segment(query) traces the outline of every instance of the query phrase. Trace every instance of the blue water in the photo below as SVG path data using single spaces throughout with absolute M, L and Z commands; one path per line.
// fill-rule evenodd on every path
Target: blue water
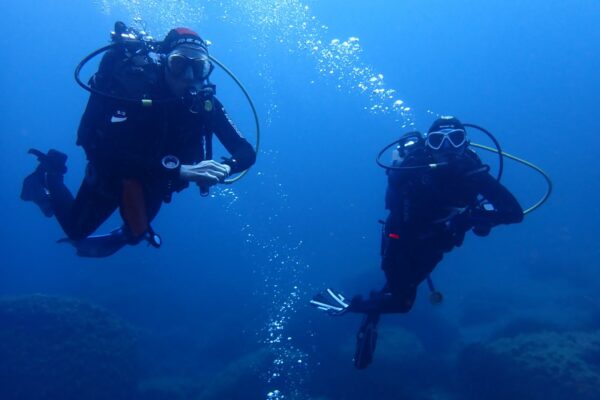
M 0 65 L 0 146 L 5 150 L 0 160 L 1 239 L 0 298 L 40 294 L 81 300 L 101 307 L 131 326 L 138 338 L 140 388 L 161 387 L 170 399 L 235 398 L 264 399 L 455 399 L 490 398 L 495 382 L 475 384 L 478 361 L 494 373 L 494 363 L 465 359 L 470 345 L 499 346 L 500 337 L 547 345 L 551 359 L 567 333 L 575 344 L 563 351 L 574 385 L 565 384 L 570 398 L 588 399 L 588 382 L 600 382 L 600 301 L 597 297 L 600 221 L 598 106 L 600 102 L 599 3 L 591 0 L 474 2 L 461 0 L 351 1 L 242 0 L 236 1 L 184 1 L 68 0 L 59 3 L 31 1 L 7 2 L 0 4 L 2 61 Z M 211 54 L 231 68 L 250 92 L 261 120 L 261 151 L 256 165 L 240 183 L 215 189 L 204 199 L 192 187 L 163 207 L 153 226 L 164 238 L 163 248 L 129 247 L 107 260 L 78 259 L 70 247 L 54 243 L 63 235 L 55 220 L 43 218 L 33 205 L 19 200 L 21 181 L 36 165 L 26 151 L 31 147 L 60 149 L 69 155 L 67 183 L 74 191 L 83 177 L 84 153 L 75 144 L 76 130 L 88 96 L 72 79 L 74 67 L 89 52 L 108 43 L 110 30 L 117 19 L 130 24 L 139 18 L 157 39 L 174 26 L 188 26 L 212 42 Z M 351 360 L 358 317 L 332 319 L 308 308 L 309 298 L 329 285 L 352 295 L 380 287 L 378 219 L 384 218 L 385 173 L 373 163 L 378 150 L 410 128 L 425 130 L 438 115 L 450 114 L 493 131 L 505 149 L 542 167 L 552 178 L 556 189 L 548 202 L 519 225 L 498 227 L 487 239 L 471 236 L 439 265 L 432 277 L 445 296 L 444 305 L 431 307 L 424 287 L 410 315 L 386 316 L 379 326 L 389 342 L 381 344 L 368 371 L 354 371 Z M 252 114 L 241 92 L 225 74 L 217 70 L 213 78 L 222 102 L 245 135 L 255 143 Z M 507 163 L 503 181 L 526 207 L 534 203 L 546 190 L 542 177 L 516 163 Z M 120 224 L 115 216 L 100 229 L 105 232 Z M 529 389 L 535 391 L 536 376 L 532 371 Z M 495 168 L 495 156 L 482 155 Z M 473 136 L 474 141 L 489 144 L 485 137 Z

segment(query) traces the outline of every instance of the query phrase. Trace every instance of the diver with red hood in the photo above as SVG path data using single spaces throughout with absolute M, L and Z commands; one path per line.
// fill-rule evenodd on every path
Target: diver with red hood
M 46 153 L 33 149 L 29 152 L 37 156 L 40 165 L 24 181 L 20 198 L 38 205 L 47 217 L 55 216 L 68 238 L 62 240 L 75 245 L 78 255 L 86 257 L 107 257 L 128 244 L 136 244 L 144 240 L 158 248 L 162 241 L 150 225 L 163 203 L 170 202 L 172 194 L 188 187 L 190 182 L 197 184 L 205 195 L 211 186 L 225 181 L 230 175 L 242 172 L 254 164 L 256 157 L 255 149 L 239 132 L 215 95 L 215 86 L 208 81 L 213 67 L 206 42 L 195 32 L 186 28 L 172 29 L 162 42 L 157 42 L 152 52 L 139 50 L 148 44 L 145 37 L 138 40 L 123 23 L 117 22 L 112 40 L 118 39 L 120 45 L 108 46 L 98 70 L 89 81 L 90 97 L 78 129 L 77 144 L 84 148 L 88 162 L 83 180 L 75 198 L 64 183 L 67 155 L 53 149 Z M 91 236 L 118 208 L 123 219 L 123 226 L 106 235 Z M 231 155 L 220 162 L 213 160 L 212 147 L 213 134 Z

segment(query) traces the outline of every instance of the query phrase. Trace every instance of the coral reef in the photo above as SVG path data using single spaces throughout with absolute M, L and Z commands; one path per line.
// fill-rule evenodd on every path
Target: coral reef
M 177 377 L 167 377 L 163 378 L 156 378 L 142 382 L 139 389 L 137 400 L 194 400 L 199 399 L 203 389 L 203 380 Z
M 598 398 L 600 383 L 600 365 L 597 360 L 600 349 L 600 332 L 543 332 L 532 334 L 524 334 L 509 338 L 502 338 L 487 344 L 477 344 L 466 347 L 459 356 L 458 369 L 462 386 L 459 390 L 466 392 L 468 399 L 496 399 L 517 398 L 554 400 L 565 399 L 590 400 Z
M 418 400 L 434 398 L 434 393 L 438 393 L 451 375 L 449 361 L 446 357 L 441 357 L 439 353 L 427 351 L 421 339 L 415 333 L 401 327 L 380 323 L 378 331 L 378 341 L 372 365 L 363 371 L 355 369 L 352 360 L 355 349 L 356 330 L 348 331 L 339 339 L 336 347 L 319 347 L 319 364 L 313 369 L 310 378 L 310 387 L 313 394 L 335 399 L 360 399 L 375 398 L 379 399 L 402 398 Z
M 206 385 L 200 398 L 204 400 L 256 398 L 262 398 L 267 392 L 267 388 L 263 382 L 258 378 L 261 373 L 268 370 L 271 353 L 267 348 L 260 348 L 255 351 L 242 356 L 228 365 L 222 370 L 217 372 Z
M 261 348 L 242 356 L 221 368 L 208 376 L 198 376 L 194 378 L 186 377 L 156 378 L 142 382 L 137 400 L 189 400 L 238 399 L 247 398 L 251 399 L 264 397 L 268 391 L 264 383 L 259 377 L 262 372 L 268 369 L 271 354 L 267 348 Z
M 135 342 L 131 330 L 109 313 L 97 307 L 75 300 L 40 295 L 0 300 L 0 398 L 7 400 L 15 399 L 24 400 L 33 399 L 37 400 L 106 399 L 116 400 L 134 398 L 137 384 L 137 368 Z
M 524 334 L 532 334 L 550 331 L 557 332 L 567 331 L 568 329 L 561 326 L 553 322 L 541 319 L 529 318 L 522 317 L 510 321 L 499 328 L 492 335 L 492 339 L 511 338 Z
M 404 363 L 410 363 L 418 359 L 424 355 L 424 349 L 422 344 L 418 337 L 413 333 L 401 328 L 382 326 L 378 328 L 378 337 L 374 361 L 377 365 L 381 364 L 383 368 L 398 364 L 400 359 Z M 341 345 L 339 352 L 347 358 L 351 358 L 354 353 L 356 344 L 355 335 L 351 335 Z

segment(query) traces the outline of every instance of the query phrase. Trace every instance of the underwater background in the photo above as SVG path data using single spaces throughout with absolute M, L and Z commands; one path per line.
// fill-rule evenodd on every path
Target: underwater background
M 600 2 L 593 0 L 548 1 L 382 0 L 273 0 L 219 1 L 173 0 L 29 1 L 2 2 L 0 93 L 0 202 L 0 399 L 424 399 L 600 399 L 600 271 L 600 173 L 598 168 L 600 84 Z M 54 219 L 44 218 L 33 204 L 19 200 L 22 179 L 36 167 L 35 159 L 26 153 L 29 148 L 58 149 L 69 155 L 66 183 L 75 191 L 81 182 L 86 159 L 75 143 L 76 130 L 88 96 L 73 80 L 73 69 L 84 56 L 107 43 L 116 20 L 142 25 L 159 40 L 174 26 L 189 26 L 211 42 L 211 54 L 231 68 L 249 91 L 261 117 L 261 147 L 257 163 L 239 184 L 214 188 L 205 199 L 192 187 L 164 206 L 152 225 L 165 241 L 160 251 L 141 244 L 100 260 L 78 258 L 70 246 L 55 243 L 64 235 Z M 539 165 L 552 177 L 555 187 L 549 201 L 518 225 L 497 227 L 487 239 L 469 235 L 462 247 L 448 254 L 431 276 L 445 298 L 443 305 L 431 306 L 424 284 L 411 314 L 383 316 L 373 365 L 363 372 L 353 369 L 354 338 L 361 316 L 333 318 L 311 309 L 307 301 L 326 287 L 363 296 L 384 283 L 379 266 L 380 219 L 384 218 L 385 172 L 373 162 L 378 150 L 410 129 L 425 131 L 437 116 L 446 114 L 483 126 L 496 135 L 505 150 Z M 255 144 L 253 115 L 242 93 L 219 68 L 212 77 L 219 97 L 245 136 Z M 543 196 L 546 183 L 538 173 L 507 160 L 503 181 L 526 208 Z M 121 224 L 115 215 L 98 231 L 107 232 Z M 489 139 L 471 131 L 473 141 L 489 145 Z M 497 157 L 481 153 L 495 170 Z M 94 65 L 84 68 L 84 80 L 94 72 Z

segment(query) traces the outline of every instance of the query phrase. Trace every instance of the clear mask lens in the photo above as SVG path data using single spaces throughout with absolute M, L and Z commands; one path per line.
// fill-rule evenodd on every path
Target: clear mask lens
M 447 134 L 447 136 L 451 144 L 455 147 L 459 147 L 463 145 L 465 143 L 466 139 L 466 134 L 464 130 L 453 130 Z
M 447 140 L 453 148 L 458 148 L 464 145 L 466 141 L 466 132 L 462 129 L 454 129 L 445 131 L 432 132 L 428 134 L 426 142 L 429 147 L 435 150 L 440 149 L 443 145 L 444 141 Z
M 180 77 L 187 73 L 188 69 L 191 68 L 194 79 L 203 80 L 207 78 L 211 71 L 211 65 L 209 60 L 204 55 L 203 57 L 191 58 L 181 54 L 171 54 L 167 59 L 167 66 L 171 74 L 175 77 Z
M 434 149 L 439 149 L 444 141 L 445 135 L 439 132 L 432 132 L 427 135 L 427 142 L 428 146 Z

